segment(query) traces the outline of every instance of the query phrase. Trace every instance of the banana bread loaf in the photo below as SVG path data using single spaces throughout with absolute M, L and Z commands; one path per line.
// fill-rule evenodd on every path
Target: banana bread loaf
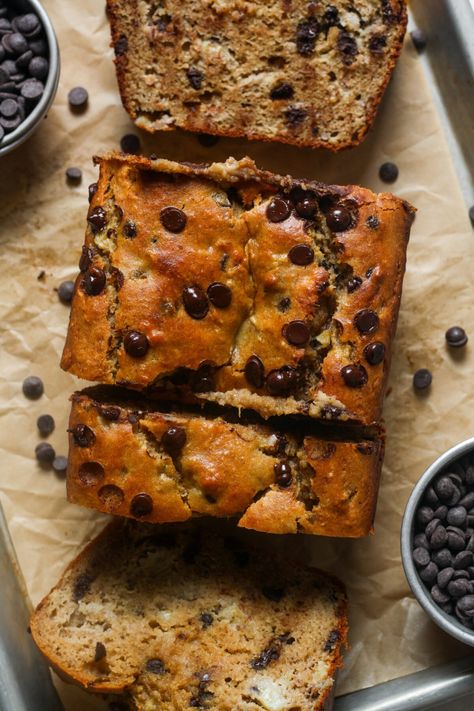
M 371 125 L 401 49 L 407 21 L 406 5 L 403 0 L 361 0 L 357 2 L 292 0 L 269 2 L 262 0 L 164 0 L 108 0 L 118 84 L 124 106 L 137 125 L 150 131 L 169 130 L 178 127 L 193 131 L 283 142 L 302 146 L 323 147 L 335 150 L 358 144 Z
M 272 533 L 305 533 L 342 537 L 361 537 L 371 532 L 374 517 L 383 451 L 382 439 L 352 441 L 337 438 L 324 431 L 316 433 L 296 422 L 292 431 L 282 431 L 271 425 L 263 425 L 232 413 L 207 415 L 182 411 L 158 409 L 151 403 L 138 400 L 113 388 L 92 388 L 73 395 L 69 428 L 70 442 L 67 487 L 69 501 L 108 513 L 159 523 L 185 520 L 194 515 L 237 517 L 239 526 Z
M 116 521 L 94 540 L 67 569 L 60 582 L 39 605 L 31 620 L 32 635 L 40 649 L 62 675 L 94 692 L 125 692 L 135 711 L 173 711 L 192 707 L 222 711 L 302 711 L 326 709 L 347 635 L 346 597 L 343 585 L 336 578 L 315 569 L 298 567 L 291 556 L 276 552 L 274 547 L 256 547 L 252 536 L 226 536 L 220 525 L 218 536 L 212 527 L 178 525 L 171 528 Z
M 100 177 L 88 214 L 88 224 L 61 367 L 86 380 L 164 392 L 175 399 L 186 397 L 253 409 L 265 417 L 281 414 L 304 414 L 316 418 L 351 421 L 367 425 L 379 421 L 399 306 L 408 236 L 414 210 L 406 203 L 387 193 L 376 195 L 362 187 L 340 187 L 276 176 L 259 170 L 249 158 L 203 167 L 111 153 L 99 159 Z

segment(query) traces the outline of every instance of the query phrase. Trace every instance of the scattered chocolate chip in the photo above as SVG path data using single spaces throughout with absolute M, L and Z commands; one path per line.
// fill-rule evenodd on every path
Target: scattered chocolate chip
M 44 442 L 40 442 L 35 448 L 35 454 L 36 458 L 40 464 L 50 466 L 55 458 L 56 454 L 54 448 L 49 444 Z
M 380 179 L 384 182 L 389 183 L 395 182 L 398 177 L 399 173 L 398 167 L 394 163 L 390 162 L 386 162 L 381 165 L 379 171 L 379 175 Z
M 183 288 L 182 296 L 184 307 L 189 316 L 197 320 L 201 320 L 207 315 L 209 308 L 208 298 L 202 289 L 198 286 L 194 285 Z
M 90 296 L 96 296 L 102 293 L 106 284 L 106 277 L 105 273 L 101 268 L 95 267 L 90 267 L 88 271 L 86 272 L 82 281 L 81 285 L 85 293 Z
M 97 206 L 88 214 L 87 220 L 94 234 L 102 230 L 106 227 L 107 221 L 107 216 L 105 211 L 102 206 Z
M 289 462 L 285 461 L 281 461 L 274 464 L 275 481 L 280 488 L 286 488 L 290 486 L 292 482 L 292 471 Z
M 135 358 L 140 358 L 145 356 L 149 349 L 149 342 L 146 335 L 137 331 L 129 331 L 124 339 L 124 348 L 127 354 Z
M 374 229 L 374 230 L 379 228 L 380 224 L 379 220 L 376 215 L 371 215 L 366 219 L 366 223 L 369 228 Z
M 287 109 L 283 112 L 286 122 L 290 128 L 296 128 L 301 125 L 307 116 L 307 112 L 304 108 L 292 106 Z
M 135 134 L 128 133 L 122 136 L 120 140 L 120 146 L 123 153 L 135 155 L 139 154 L 141 146 L 139 137 Z
M 68 183 L 76 185 L 80 184 L 82 177 L 82 172 L 80 168 L 76 167 L 70 167 L 66 169 L 66 176 Z
M 67 457 L 62 455 L 58 455 L 53 459 L 52 466 L 56 474 L 60 474 L 62 475 L 66 473 L 68 465 L 68 461 Z
M 346 385 L 353 388 L 359 388 L 364 386 L 368 381 L 368 376 L 367 372 L 363 366 L 359 364 L 350 364 L 341 368 L 341 375 Z
M 79 468 L 78 475 L 81 482 L 84 486 L 95 486 L 104 478 L 105 474 L 103 466 L 98 462 L 91 461 L 82 463 Z
M 130 513 L 135 517 L 139 518 L 150 515 L 153 510 L 153 500 L 150 495 L 145 493 L 141 493 L 134 496 L 131 502 L 130 507 Z
M 362 279 L 357 276 L 353 276 L 355 277 L 350 278 L 347 283 L 347 289 L 349 293 L 353 293 L 355 291 L 360 287 L 362 283 Z
M 261 388 L 264 383 L 264 366 L 260 358 L 255 355 L 251 355 L 248 359 L 245 366 L 244 372 L 246 380 L 252 385 L 257 388 Z
M 123 230 L 125 237 L 131 239 L 135 237 L 137 233 L 137 227 L 136 223 L 132 220 L 126 220 L 124 224 Z
M 385 353 L 385 345 L 381 342 L 372 342 L 374 343 L 367 344 L 364 348 L 364 356 L 366 360 L 370 365 L 374 366 L 379 364 L 384 361 Z
M 255 658 L 250 661 L 250 665 L 253 669 L 258 670 L 262 670 L 266 668 L 271 662 L 279 659 L 281 652 L 281 645 L 282 647 L 281 640 L 275 639 L 270 642 L 268 647 L 263 650 L 259 656 Z
M 432 381 L 432 376 L 431 372 L 427 369 L 422 368 L 416 371 L 413 377 L 413 384 L 414 388 L 418 390 L 422 390 L 426 389 L 431 385 Z
M 94 662 L 98 662 L 105 658 L 106 654 L 106 649 L 103 643 L 99 642 L 97 642 L 95 647 Z
M 204 629 L 206 629 L 211 626 L 214 620 L 214 618 L 212 614 L 204 612 L 200 614 L 199 618 L 202 623 L 203 630 Z
M 289 260 L 294 264 L 300 266 L 305 266 L 311 264 L 314 260 L 314 251 L 308 244 L 301 243 L 292 247 L 289 252 L 288 255 Z
M 318 208 L 318 204 L 316 196 L 312 193 L 308 192 L 302 195 L 296 202 L 295 207 L 296 213 L 301 217 L 305 219 L 313 219 Z
M 146 671 L 150 673 L 158 675 L 162 675 L 166 672 L 166 668 L 164 663 L 161 659 L 157 658 L 148 659 L 145 666 Z
M 83 423 L 79 423 L 69 430 L 73 436 L 74 442 L 77 446 L 84 448 L 91 447 L 95 442 L 96 438 L 94 433 L 92 429 Z
M 326 221 L 330 230 L 334 232 L 339 232 L 347 230 L 351 226 L 352 218 L 348 209 L 341 205 L 337 205 L 329 209 L 329 210 L 326 214 Z
M 373 35 L 369 40 L 368 46 L 371 53 L 377 55 L 383 55 L 385 49 L 387 45 L 386 37 L 382 35 Z
M 378 329 L 379 323 L 379 318 L 377 314 L 373 311 L 369 309 L 363 309 L 356 313 L 354 319 L 354 323 L 356 327 L 361 334 L 367 334 L 372 333 Z
M 211 147 L 217 144 L 219 140 L 219 136 L 216 136 L 208 134 L 198 134 L 197 137 L 198 142 L 204 147 Z
M 414 46 L 417 52 L 420 53 L 426 48 L 427 43 L 426 34 L 421 30 L 416 28 L 410 32 L 410 36 Z
M 184 230 L 187 222 L 186 214 L 178 208 L 170 206 L 162 209 L 160 213 L 160 220 L 164 228 L 168 231 L 174 233 L 179 233 Z
M 203 72 L 198 69 L 194 67 L 190 67 L 186 73 L 188 80 L 193 89 L 197 90 L 201 89 L 204 78 Z
M 161 443 L 164 449 L 170 456 L 175 457 L 181 452 L 186 442 L 186 430 L 182 427 L 176 426 L 172 426 L 165 431 L 161 439 Z
M 280 312 L 285 313 L 288 311 L 291 305 L 291 299 L 288 297 L 284 297 L 278 302 L 277 307 Z
M 42 381 L 39 377 L 35 376 L 29 376 L 23 380 L 22 388 L 23 394 L 29 399 L 34 400 L 39 399 L 43 394 L 44 390 L 44 386 Z
M 74 293 L 74 282 L 69 280 L 61 283 L 58 288 L 58 297 L 61 302 L 68 305 L 71 303 Z
M 291 99 L 294 94 L 294 89 L 290 84 L 286 83 L 280 83 L 271 90 L 270 95 L 271 100 L 280 100 Z
M 337 45 L 339 50 L 343 56 L 343 60 L 344 64 L 349 65 L 353 63 L 354 59 L 358 52 L 357 42 L 355 38 L 346 32 L 341 31 L 337 41 Z
M 276 223 L 281 222 L 285 220 L 289 217 L 291 213 L 291 209 L 288 201 L 280 197 L 276 196 L 271 200 L 266 209 L 266 213 L 267 217 L 271 222 Z
M 446 331 L 445 336 L 447 344 L 451 347 L 457 348 L 465 346 L 468 342 L 468 338 L 465 331 L 462 327 L 457 326 L 453 326 Z
M 75 87 L 69 91 L 68 95 L 68 99 L 69 105 L 71 109 L 76 111 L 85 109 L 88 103 L 88 93 L 86 89 L 82 87 Z
M 282 330 L 282 334 L 287 341 L 292 345 L 300 347 L 304 347 L 310 339 L 310 332 L 308 327 L 302 320 L 294 320 L 283 326 Z
M 310 56 L 314 51 L 317 37 L 320 30 L 316 18 L 310 17 L 308 20 L 302 21 L 297 25 L 296 40 L 296 45 L 298 53 L 304 56 Z
M 79 264 L 79 268 L 81 272 L 86 272 L 90 265 L 93 257 L 93 253 L 91 248 L 83 245 L 80 259 Z
M 285 366 L 281 368 L 272 370 L 268 373 L 266 380 L 266 388 L 271 395 L 276 396 L 287 396 L 295 387 L 297 378 L 295 370 L 290 366 Z
M 105 419 L 111 421 L 117 421 L 120 417 L 121 411 L 119 407 L 109 406 L 100 406 L 99 411 L 101 416 Z
M 211 303 L 217 308 L 223 309 L 228 307 L 230 305 L 232 298 L 232 293 L 230 288 L 224 284 L 219 282 L 214 282 L 208 287 L 207 291 L 207 295 Z
M 88 198 L 90 204 L 92 200 L 98 189 L 98 185 L 97 183 L 93 183 L 88 186 Z
M 41 436 L 46 437 L 50 435 L 54 431 L 55 427 L 55 422 L 53 417 L 49 414 L 40 415 L 37 419 L 37 427 Z

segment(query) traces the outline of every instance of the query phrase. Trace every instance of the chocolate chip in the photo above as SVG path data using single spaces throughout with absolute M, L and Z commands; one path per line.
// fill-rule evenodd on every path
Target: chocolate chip
M 471 465 L 466 468 L 465 477 L 466 484 L 469 486 L 474 487 L 474 466 Z
M 89 487 L 95 486 L 104 478 L 105 474 L 103 466 L 99 462 L 92 461 L 88 462 L 85 462 L 80 465 L 78 473 L 79 478 L 82 484 Z
M 208 287 L 207 291 L 207 295 L 210 301 L 216 308 L 220 308 L 222 309 L 226 308 L 230 305 L 232 298 L 232 293 L 230 288 L 224 284 L 219 282 L 214 282 Z
M 292 472 L 291 467 L 288 461 L 281 461 L 274 464 L 275 481 L 280 488 L 287 488 L 291 485 L 292 481 Z M 429 561 L 429 555 L 428 558 Z
M 385 354 L 385 345 L 381 342 L 372 342 L 374 343 L 367 344 L 364 349 L 364 356 L 366 360 L 370 365 L 374 366 L 380 364 L 384 360 Z
M 68 460 L 66 456 L 61 455 L 54 457 L 52 464 L 53 469 L 56 474 L 60 474 L 62 475 L 66 473 L 68 465 Z
M 302 21 L 297 25 L 296 40 L 296 45 L 298 53 L 304 56 L 309 56 L 314 52 L 316 40 L 320 29 L 317 21 L 313 16 L 307 19 L 309 20 Z
M 447 536 L 447 547 L 453 552 L 458 552 L 464 549 L 465 545 L 465 541 L 464 536 L 457 533 L 453 531 L 448 531 Z
M 110 270 L 110 280 L 116 291 L 120 291 L 124 284 L 124 274 L 118 269 L 111 267 Z
M 95 647 L 94 662 L 98 662 L 105 658 L 107 653 L 106 648 L 102 642 L 97 642 Z
M 399 173 L 398 167 L 394 163 L 390 162 L 386 162 L 381 165 L 379 171 L 379 176 L 382 181 L 387 183 L 391 183 L 395 181 L 398 177 Z
M 66 169 L 66 175 L 67 181 L 71 184 L 80 184 L 82 177 L 82 172 L 80 168 L 76 167 L 70 167 Z
M 283 368 L 271 370 L 268 374 L 266 380 L 266 387 L 269 393 L 274 396 L 287 396 L 292 391 L 296 384 L 296 372 L 292 367 L 288 366 L 281 367 Z
M 153 658 L 148 660 L 147 661 L 145 667 L 146 671 L 153 674 L 159 675 L 163 675 L 166 671 L 165 664 L 161 659 L 157 658 Z
M 343 56 L 343 60 L 344 64 L 349 65 L 353 63 L 354 59 L 358 52 L 357 42 L 355 38 L 346 32 L 342 31 L 338 36 L 337 45 L 339 50 Z
M 462 527 L 466 522 L 467 516 L 467 512 L 465 508 L 461 506 L 457 506 L 450 509 L 447 514 L 447 520 L 449 524 L 453 526 Z
M 463 507 L 468 511 L 474 507 L 474 491 L 470 491 L 472 492 L 467 493 L 459 500 L 458 505 Z
M 447 567 L 440 571 L 437 576 L 437 583 L 439 588 L 443 590 L 445 589 L 453 577 L 454 573 L 454 567 Z
M 450 601 L 450 595 L 442 590 L 435 584 L 431 589 L 430 593 L 433 600 L 439 605 L 447 603 Z
M 48 46 L 44 38 L 39 38 L 33 40 L 29 42 L 29 47 L 33 54 L 39 56 L 46 56 L 48 50 Z
M 35 450 L 35 454 L 36 458 L 41 464 L 46 465 L 51 465 L 56 455 L 55 451 L 51 445 L 45 442 L 41 442 L 36 446 Z
M 454 491 L 454 485 L 451 479 L 447 476 L 443 476 L 434 484 L 434 488 L 438 496 L 441 500 L 445 501 L 449 500 L 452 496 Z
M 290 84 L 286 83 L 280 83 L 271 90 L 270 95 L 271 100 L 283 100 L 292 98 L 294 94 L 294 89 Z
M 466 615 L 470 617 L 474 617 L 474 595 L 470 594 L 465 596 L 464 596 L 458 600 L 457 605 L 457 609 Z
M 427 43 L 426 34 L 421 30 L 416 28 L 410 32 L 411 39 L 415 48 L 418 53 L 421 53 L 426 47 Z
M 164 208 L 160 212 L 160 220 L 164 228 L 168 231 L 174 233 L 179 233 L 184 230 L 187 222 L 186 214 L 178 208 L 169 206 Z
M 290 128 L 297 128 L 304 121 L 307 116 L 307 112 L 304 108 L 292 106 L 287 109 L 283 112 L 286 122 Z
M 90 267 L 90 269 L 86 272 L 82 281 L 81 285 L 86 294 L 90 296 L 97 296 L 104 290 L 106 283 L 106 277 L 105 273 L 101 268 L 95 267 Z
M 379 219 L 374 215 L 370 215 L 366 220 L 366 223 L 369 228 L 376 230 L 380 225 Z
M 153 510 L 153 500 L 150 495 L 145 493 L 141 493 L 134 496 L 131 502 L 130 507 L 130 513 L 135 517 L 139 518 L 150 515 Z
M 451 597 L 456 598 L 462 598 L 463 596 L 472 594 L 473 590 L 473 586 L 471 581 L 461 578 L 456 580 L 452 580 L 447 587 L 447 591 Z
M 368 381 L 368 377 L 367 372 L 363 366 L 359 364 L 350 364 L 341 368 L 341 375 L 346 385 L 353 388 L 359 388 L 364 386 Z
M 182 427 L 176 426 L 172 426 L 165 431 L 161 439 L 161 443 L 164 449 L 170 456 L 174 457 L 180 453 L 186 442 L 186 430 Z
M 341 205 L 337 205 L 329 209 L 329 210 L 326 214 L 326 221 L 330 230 L 334 232 L 339 232 L 347 230 L 351 226 L 352 220 L 351 214 L 348 209 Z
M 114 52 L 117 57 L 122 56 L 127 53 L 128 47 L 128 38 L 122 34 L 114 44 Z
M 16 16 L 12 22 L 12 26 L 16 31 L 21 33 L 27 37 L 30 37 L 37 34 L 41 29 L 41 25 L 40 21 L 38 17 L 35 13 L 27 13 L 23 15 Z
M 43 57 L 39 56 L 34 56 L 30 61 L 28 65 L 28 72 L 30 76 L 39 80 L 44 80 L 47 78 L 49 71 L 49 63 L 47 59 Z M 17 62 L 18 65 L 18 59 Z
M 440 519 L 439 519 L 435 517 L 430 521 L 426 527 L 425 532 L 426 536 L 430 539 L 436 529 L 440 523 Z
M 207 314 L 209 310 L 209 305 L 207 297 L 203 290 L 198 286 L 194 285 L 183 288 L 182 295 L 183 303 L 186 311 L 191 318 L 198 320 L 203 319 Z
M 55 422 L 53 417 L 49 414 L 45 414 L 38 417 L 36 422 L 39 432 L 42 437 L 46 437 L 50 435 L 54 431 L 55 427 Z
M 86 108 L 88 101 L 88 93 L 86 89 L 82 87 L 75 87 L 69 91 L 68 95 L 68 99 L 69 105 L 72 110 L 81 110 Z
M 454 559 L 453 566 L 454 570 L 464 570 L 473 564 L 473 552 L 465 550 L 457 553 Z
M 119 407 L 109 406 L 100 406 L 99 411 L 100 415 L 105 419 L 111 421 L 117 421 L 120 417 L 121 411 Z
M 362 279 L 357 276 L 353 276 L 355 277 L 350 278 L 347 283 L 347 289 L 349 293 L 353 293 L 355 291 L 360 287 L 362 283 Z
M 88 186 L 88 198 L 90 204 L 92 200 L 98 189 L 98 185 L 97 183 L 93 183 Z
M 252 385 L 257 388 L 261 388 L 264 383 L 264 366 L 262 362 L 258 356 L 252 354 L 248 359 L 245 365 L 244 372 L 246 380 Z
M 250 665 L 253 669 L 258 670 L 262 670 L 266 668 L 271 662 L 279 659 L 281 652 L 281 647 L 282 645 L 280 640 L 272 640 L 267 648 L 264 649 L 259 656 L 251 660 Z
M 85 597 L 86 594 L 90 592 L 91 586 L 94 580 L 92 576 L 86 573 L 83 573 L 77 577 L 73 585 L 73 591 L 72 595 L 74 602 L 78 602 Z
M 120 140 L 120 146 L 123 153 L 135 155 L 140 153 L 141 146 L 139 137 L 135 134 L 128 133 L 122 136 Z
M 453 557 L 451 552 L 448 548 L 444 548 L 440 550 L 433 553 L 432 557 L 432 561 L 441 569 L 447 568 L 452 566 L 453 561 Z
M 308 326 L 301 320 L 294 320 L 283 326 L 282 330 L 282 334 L 287 341 L 292 345 L 303 347 L 306 345 L 310 337 L 310 332 Z
M 125 237 L 130 239 L 135 237 L 137 233 L 137 228 L 136 223 L 132 220 L 127 220 L 124 224 L 123 230 Z
M 465 346 L 467 344 L 468 338 L 464 329 L 458 326 L 455 326 L 448 329 L 445 334 L 445 337 L 448 345 L 451 347 L 457 348 Z
M 281 222 L 285 220 L 289 217 L 291 213 L 291 209 L 288 201 L 280 197 L 276 196 L 271 200 L 266 209 L 266 213 L 267 217 L 271 222 L 276 223 Z
M 22 388 L 23 394 L 29 399 L 34 400 L 39 399 L 43 394 L 44 390 L 44 386 L 42 381 L 39 377 L 35 376 L 29 376 L 23 380 Z
M 211 626 L 214 620 L 214 618 L 212 614 L 204 612 L 200 614 L 199 618 L 202 623 L 203 630 L 204 629 L 206 629 Z
M 379 318 L 377 314 L 373 311 L 369 309 L 365 309 L 358 311 L 354 318 L 354 324 L 361 334 L 366 334 L 374 332 L 378 328 L 379 324 Z
M 427 537 L 425 533 L 419 533 L 414 536 L 413 543 L 415 548 L 416 547 L 423 547 L 427 549 L 428 550 L 430 549 L 430 545 L 428 541 Z
M 314 260 L 314 251 L 308 244 L 301 243 L 292 247 L 289 252 L 288 255 L 289 260 L 294 264 L 300 266 L 305 266 L 311 264 Z
M 443 548 L 446 546 L 448 539 L 448 534 L 446 530 L 443 525 L 438 525 L 432 534 L 430 538 L 430 545 L 433 550 L 438 550 Z
M 202 146 L 205 147 L 211 147 L 217 144 L 219 140 L 219 136 L 217 136 L 206 134 L 198 134 L 197 139 Z
M 193 89 L 197 90 L 201 89 L 204 78 L 203 72 L 198 69 L 194 67 L 190 67 L 186 73 L 189 82 Z
M 447 514 L 448 510 L 447 506 L 443 505 L 437 507 L 434 511 L 434 516 L 442 521 L 446 519 Z
M 94 234 L 104 229 L 107 223 L 107 216 L 105 211 L 102 206 L 97 206 L 88 214 L 87 220 Z
M 439 570 L 437 565 L 431 561 L 430 561 L 427 566 L 419 571 L 419 575 L 422 580 L 429 585 L 433 584 L 437 579 L 438 574 Z
M 426 389 L 431 385 L 432 381 L 432 373 L 427 369 L 423 368 L 416 371 L 413 377 L 413 384 L 414 388 L 418 390 L 422 390 Z
M 77 446 L 84 448 L 91 447 L 95 442 L 96 438 L 94 433 L 92 429 L 83 423 L 79 423 L 70 430 L 69 430 L 73 436 L 74 442 Z
M 285 313 L 288 311 L 291 305 L 291 299 L 288 297 L 284 297 L 278 302 L 277 307 L 280 312 Z
M 16 100 L 12 99 L 4 99 L 0 104 L 0 113 L 3 117 L 10 118 L 16 115 L 18 110 L 18 105 Z
M 425 567 L 430 561 L 430 555 L 427 549 L 422 547 L 414 548 L 412 555 L 414 563 L 418 567 Z
M 135 358 L 140 358 L 145 356 L 149 349 L 149 342 L 146 335 L 137 331 L 129 331 L 124 339 L 124 348 L 127 354 Z

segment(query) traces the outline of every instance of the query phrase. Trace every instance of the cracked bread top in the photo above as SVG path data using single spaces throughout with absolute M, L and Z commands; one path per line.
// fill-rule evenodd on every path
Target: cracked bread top
M 184 410 L 160 410 L 155 403 L 141 401 L 124 392 L 121 399 L 115 389 L 93 388 L 73 395 L 69 429 L 70 442 L 67 477 L 68 501 L 108 513 L 156 523 L 183 521 L 193 516 L 237 517 L 239 526 L 272 533 L 304 533 L 341 537 L 360 537 L 371 533 L 375 511 L 383 451 L 381 439 L 370 440 L 360 437 L 351 441 L 314 427 L 278 428 L 274 423 L 267 425 L 228 413 L 224 416 L 196 413 Z
M 406 3 L 402 0 L 359 0 L 355 3 L 327 0 L 312 2 L 305 0 L 282 0 L 270 3 L 263 0 L 159 0 L 108 0 L 117 76 L 123 104 L 137 125 L 149 131 L 170 130 L 177 127 L 205 133 L 246 137 L 335 150 L 358 144 L 362 140 L 371 124 L 400 52 L 407 22 Z
M 336 578 L 315 569 L 300 567 L 279 546 L 259 543 L 249 533 L 236 535 L 233 530 L 195 524 L 159 527 L 115 521 L 72 562 L 57 585 L 38 606 L 30 622 L 34 640 L 52 665 L 64 676 L 90 690 L 101 692 L 125 692 L 136 711 L 171 711 L 195 707 L 225 711 L 284 711 L 288 709 L 322 711 L 332 690 L 336 670 L 341 664 L 341 650 L 347 642 L 347 603 L 344 587 Z
M 257 170 L 250 158 L 202 167 L 114 154 L 99 158 L 100 178 L 89 209 L 87 229 L 61 367 L 85 379 L 157 391 L 168 397 L 192 397 L 255 410 L 264 415 L 304 413 L 311 416 L 369 424 L 379 420 L 400 299 L 408 234 L 414 211 L 408 204 L 387 193 L 378 195 L 356 186 L 340 187 L 282 177 Z

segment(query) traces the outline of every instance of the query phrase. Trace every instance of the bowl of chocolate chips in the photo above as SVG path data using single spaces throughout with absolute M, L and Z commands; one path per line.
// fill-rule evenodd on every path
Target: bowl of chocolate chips
M 445 631 L 462 642 L 474 646 L 474 437 L 455 446 L 440 456 L 424 473 L 414 488 L 407 505 L 402 523 L 401 538 L 402 561 L 407 579 L 416 598 L 433 621 Z
M 54 30 L 47 14 L 38 0 L 0 0 L 0 156 L 9 152 L 25 141 L 38 126 L 46 114 L 55 96 L 58 84 L 60 67 L 58 46 Z

